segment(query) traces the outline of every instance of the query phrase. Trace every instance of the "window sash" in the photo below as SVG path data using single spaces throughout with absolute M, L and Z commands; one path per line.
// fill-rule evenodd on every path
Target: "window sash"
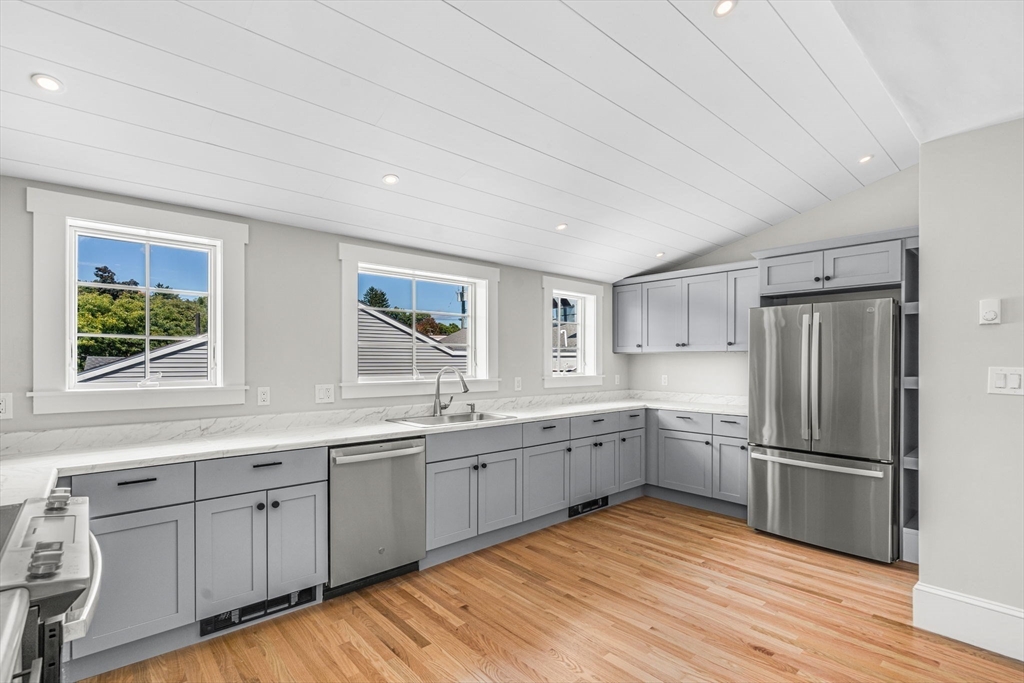
M 587 297 L 558 290 L 552 290 L 552 297 L 556 304 L 553 308 L 552 330 L 550 348 L 552 359 L 551 375 L 556 377 L 581 375 L 586 374 L 587 364 L 586 350 L 587 346 L 586 331 L 588 301 Z M 565 324 L 570 324 L 576 325 L 576 346 L 569 346 L 567 337 L 563 342 L 561 335 Z M 563 299 L 576 302 L 575 309 L 575 321 L 568 323 L 563 320 L 564 314 Z M 575 351 L 575 367 L 571 369 L 561 370 L 562 358 L 569 356 L 562 352 Z

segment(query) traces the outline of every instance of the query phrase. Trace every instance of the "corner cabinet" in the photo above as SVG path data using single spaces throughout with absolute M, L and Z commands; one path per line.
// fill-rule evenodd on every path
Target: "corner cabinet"
M 643 340 L 642 332 L 643 292 L 641 283 L 636 285 L 617 286 L 613 288 L 613 309 L 614 313 L 613 352 L 618 353 L 638 353 L 642 352 Z

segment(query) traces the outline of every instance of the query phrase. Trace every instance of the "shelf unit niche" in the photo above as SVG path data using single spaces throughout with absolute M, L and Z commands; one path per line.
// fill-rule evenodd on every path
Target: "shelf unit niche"
M 919 242 L 917 236 L 904 239 L 902 292 L 901 363 L 900 452 L 900 479 L 901 490 L 900 523 L 902 535 L 901 541 L 901 560 L 915 563 L 919 562 L 919 549 L 918 496 L 920 469 L 920 461 L 918 437 L 919 391 L 919 318 L 920 314 L 919 291 Z

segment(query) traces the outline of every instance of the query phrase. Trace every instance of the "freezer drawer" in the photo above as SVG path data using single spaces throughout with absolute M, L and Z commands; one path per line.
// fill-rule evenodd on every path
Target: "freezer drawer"
M 893 562 L 895 554 L 894 465 L 750 447 L 748 502 L 748 524 L 754 528 L 815 545 L 884 562 Z

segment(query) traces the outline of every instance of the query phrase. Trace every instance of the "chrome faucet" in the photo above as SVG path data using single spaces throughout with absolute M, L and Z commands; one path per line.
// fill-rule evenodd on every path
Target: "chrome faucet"
M 451 371 L 456 374 L 462 385 L 462 393 L 468 393 L 469 389 L 464 376 L 458 369 L 450 366 L 445 366 L 440 369 L 435 378 L 435 394 L 432 415 L 437 418 L 442 415 L 444 410 L 450 407 L 454 397 L 450 395 L 448 403 L 442 403 L 440 396 L 440 385 L 442 375 L 447 371 Z

